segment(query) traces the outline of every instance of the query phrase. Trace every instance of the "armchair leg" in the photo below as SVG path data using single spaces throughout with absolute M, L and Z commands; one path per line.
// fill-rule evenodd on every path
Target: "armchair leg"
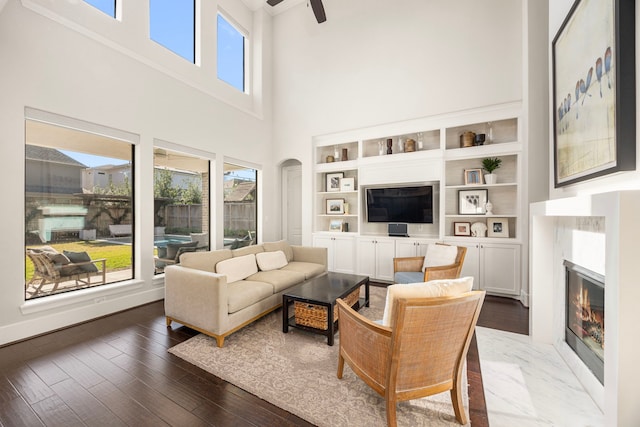
M 342 355 L 340 354 L 339 356 L 337 372 L 337 377 L 338 379 L 342 379 L 343 375 L 344 365 L 344 359 Z
M 172 318 L 168 317 L 166 317 L 166 325 L 167 327 L 171 326 L 172 320 Z
M 387 427 L 397 427 L 396 404 L 396 400 L 389 396 L 386 396 L 385 401 L 386 399 Z M 387 394 L 390 390 L 386 390 Z
M 462 425 L 466 425 L 468 421 L 466 412 L 463 405 L 462 399 L 462 395 L 458 386 L 458 384 L 454 384 L 454 387 L 450 391 L 451 398 L 455 416 L 457 421 Z

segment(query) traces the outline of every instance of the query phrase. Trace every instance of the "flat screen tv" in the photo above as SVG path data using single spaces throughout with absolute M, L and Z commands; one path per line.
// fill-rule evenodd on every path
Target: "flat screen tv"
M 368 222 L 381 222 L 392 223 L 396 222 L 405 223 L 433 223 L 433 186 L 429 185 L 424 185 L 420 186 L 370 188 L 366 189 L 366 213 Z

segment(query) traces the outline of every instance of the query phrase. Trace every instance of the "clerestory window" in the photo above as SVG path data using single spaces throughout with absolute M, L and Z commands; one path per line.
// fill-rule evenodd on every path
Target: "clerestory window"
M 246 92 L 246 51 L 245 47 L 246 43 L 246 39 L 244 35 L 226 19 L 219 13 L 217 19 L 217 70 L 218 78 L 242 92 Z
M 195 0 L 149 0 L 150 34 L 150 38 L 161 45 L 191 62 L 195 64 Z
M 116 18 L 116 0 L 83 0 L 87 3 L 91 5 L 111 17 Z

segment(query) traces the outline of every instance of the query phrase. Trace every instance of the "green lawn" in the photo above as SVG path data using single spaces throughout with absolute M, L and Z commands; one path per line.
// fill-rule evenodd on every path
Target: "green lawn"
M 61 253 L 65 250 L 75 252 L 87 252 L 91 259 L 98 259 L 103 258 L 107 259 L 106 264 L 107 272 L 131 268 L 132 264 L 132 245 L 127 245 L 113 244 L 105 242 L 91 241 L 79 241 L 77 242 L 55 243 L 47 245 L 54 248 Z M 26 256 L 26 276 L 27 280 L 33 276 L 34 267 L 30 259 Z M 45 245 L 29 245 L 28 248 L 38 248 Z

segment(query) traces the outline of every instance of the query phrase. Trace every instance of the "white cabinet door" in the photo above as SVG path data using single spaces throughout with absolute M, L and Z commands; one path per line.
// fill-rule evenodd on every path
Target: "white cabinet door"
M 333 271 L 342 273 L 355 274 L 355 239 L 350 236 L 338 236 L 333 238 L 334 246 Z
M 481 245 L 480 267 L 482 288 L 488 292 L 513 295 L 520 295 L 520 256 L 521 250 L 520 245 L 486 243 Z
M 378 238 L 374 237 L 368 238 L 364 237 L 358 239 L 357 258 L 358 256 L 358 274 L 366 275 L 373 279 L 388 281 L 393 281 L 393 259 L 395 255 L 395 241 L 391 239 Z
M 396 257 L 410 257 L 425 256 L 427 249 L 428 244 L 437 242 L 436 240 L 422 239 L 396 239 Z
M 313 235 L 313 246 L 327 248 L 328 254 L 328 270 L 330 271 L 353 274 L 355 271 L 355 239 L 350 236 Z
M 390 281 L 394 281 L 394 276 L 393 259 L 395 255 L 395 240 L 389 240 L 377 239 L 376 248 L 376 278 L 381 280 Z
M 371 279 L 375 278 L 376 272 L 376 238 L 359 238 L 357 244 L 357 274 L 369 276 Z
M 400 239 L 396 241 L 396 247 L 395 256 L 400 258 L 401 257 L 413 257 L 417 256 L 416 253 L 416 244 L 415 240 Z
M 464 243 L 450 241 L 449 244 L 468 247 L 460 277 L 474 276 L 474 289 L 482 289 L 492 294 L 513 295 L 519 295 L 521 286 L 520 281 L 520 258 L 521 250 L 520 245 L 492 243 Z

